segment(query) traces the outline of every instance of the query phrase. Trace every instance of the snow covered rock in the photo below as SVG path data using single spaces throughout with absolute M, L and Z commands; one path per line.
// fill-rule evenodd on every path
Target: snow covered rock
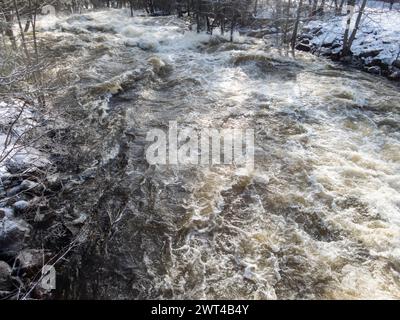
M 14 210 L 10 208 L 0 208 L 0 220 L 7 217 L 8 218 L 12 218 L 14 215 Z
M 13 205 L 14 209 L 18 212 L 23 212 L 29 208 L 29 202 L 24 200 L 22 200 L 15 202 Z

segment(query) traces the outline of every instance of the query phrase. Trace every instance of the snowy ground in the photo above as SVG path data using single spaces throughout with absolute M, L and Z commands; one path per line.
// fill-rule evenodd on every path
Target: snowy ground
M 397 9 L 399 5 L 395 5 L 394 10 L 388 10 L 388 4 L 374 1 L 368 4 L 361 22 L 360 27 L 351 49 L 353 54 L 357 56 L 372 52 L 377 53 L 363 57 L 365 65 L 369 63 L 374 59 L 378 59 L 387 65 L 391 65 L 395 60 L 399 58 L 400 52 L 400 10 Z M 346 16 L 334 17 L 324 21 L 312 21 L 305 25 L 305 30 L 320 30 L 313 37 L 310 42 L 313 47 L 331 46 L 333 44 L 342 44 L 346 21 Z M 338 46 L 331 51 L 335 54 L 341 50 L 341 46 Z M 358 9 L 357 7 L 353 20 L 354 23 Z
M 7 167 L 18 167 L 22 168 L 37 167 L 41 167 L 48 163 L 48 161 L 42 153 L 36 149 L 29 146 L 25 146 L 23 142 L 24 135 L 28 134 L 31 129 L 38 125 L 34 118 L 34 114 L 30 108 L 22 102 L 17 100 L 13 100 L 8 102 L 0 101 L 0 178 L 4 177 L 8 172 Z

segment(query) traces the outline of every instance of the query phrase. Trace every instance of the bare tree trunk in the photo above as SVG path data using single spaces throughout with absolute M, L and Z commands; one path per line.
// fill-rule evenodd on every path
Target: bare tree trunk
M 286 44 L 287 42 L 287 38 L 289 26 L 290 11 L 291 5 L 291 0 L 288 0 L 286 15 L 286 19 L 285 23 L 284 32 L 283 43 Z
M 313 0 L 312 7 L 310 13 L 310 17 L 314 17 L 315 16 L 317 12 L 318 0 Z
M 358 31 L 362 16 L 364 12 L 366 6 L 367 0 L 362 0 L 362 4 L 361 5 L 360 10 L 357 16 L 354 28 L 347 43 L 347 44 L 346 48 L 343 49 L 343 53 L 344 55 L 348 55 L 350 52 L 351 47 L 354 40 L 356 36 L 357 31 Z
M 30 19 L 32 22 L 32 31 L 34 47 L 35 54 L 35 58 L 37 65 L 39 62 L 39 55 L 37 39 L 36 30 L 36 25 L 37 15 L 38 5 L 37 1 L 39 0 L 35 0 L 34 7 L 32 11 L 32 0 L 29 0 L 29 9 L 31 13 L 33 11 L 32 15 Z
M 254 15 L 257 15 L 258 7 L 258 0 L 255 0 L 254 7 Z
M 134 13 L 134 8 L 133 7 L 134 5 L 133 0 L 130 0 L 130 7 L 131 17 L 133 17 Z
M 324 14 L 325 0 L 321 0 L 321 1 L 318 11 L 319 14 L 322 15 Z
M 12 27 L 13 23 L 13 16 L 11 12 L 4 12 L 5 20 L 6 21 L 5 32 L 6 36 L 9 38 L 13 49 L 16 50 L 17 46 L 16 45 L 16 41 Z
M 234 15 L 232 18 L 230 32 L 230 42 L 233 42 L 233 37 L 234 29 L 236 22 L 236 18 Z
M 293 32 L 292 36 L 291 43 L 292 50 L 294 50 L 296 45 L 297 36 L 300 20 L 303 4 L 303 0 L 299 0 L 298 8 L 297 13 L 297 15 Z
M 196 7 L 196 17 L 197 29 L 197 33 L 200 33 L 201 29 L 200 24 L 201 5 L 200 1 L 202 0 L 197 0 Z
M 29 52 L 27 48 L 24 31 L 22 27 L 22 25 L 18 7 L 16 0 L 13 0 L 14 9 L 16 14 L 18 24 L 22 41 L 22 46 L 27 60 L 29 65 L 31 62 L 31 60 Z
M 31 22 L 31 20 L 32 19 L 28 18 L 25 25 L 24 31 L 26 34 L 29 30 Z
M 341 0 L 340 5 L 338 9 L 338 14 L 339 16 L 342 12 L 345 1 L 346 0 Z
M 350 26 L 354 10 L 355 0 L 348 0 L 347 9 L 347 16 L 346 27 L 343 40 L 342 56 L 344 56 L 348 54 L 350 50 L 350 48 L 348 47 L 350 28 Z

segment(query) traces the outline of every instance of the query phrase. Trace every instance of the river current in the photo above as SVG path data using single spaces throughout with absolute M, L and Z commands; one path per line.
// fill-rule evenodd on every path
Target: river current
M 99 122 L 123 117 L 125 140 L 120 146 L 111 144 L 104 148 L 102 161 L 106 162 L 124 149 L 125 164 L 116 184 L 125 191 L 120 193 L 116 188 L 98 211 L 107 212 L 117 227 L 108 241 L 103 261 L 82 263 L 80 273 L 99 271 L 95 277 L 80 278 L 87 283 L 72 284 L 76 297 L 109 298 L 230 299 L 329 299 L 400 298 L 400 90 L 389 81 L 354 70 L 305 53 L 291 55 L 273 48 L 268 41 L 236 35 L 233 44 L 216 35 L 198 34 L 188 30 L 187 23 L 174 17 L 149 17 L 137 15 L 132 18 L 124 10 L 109 10 L 65 17 L 45 17 L 38 22 L 42 38 L 53 41 L 52 52 L 71 52 L 60 64 L 59 70 L 67 70 L 82 99 L 82 107 L 92 111 Z M 155 128 L 166 129 L 170 121 L 198 130 L 205 128 L 249 128 L 255 130 L 255 163 L 252 169 L 226 165 L 181 167 L 148 165 L 144 156 L 146 132 Z

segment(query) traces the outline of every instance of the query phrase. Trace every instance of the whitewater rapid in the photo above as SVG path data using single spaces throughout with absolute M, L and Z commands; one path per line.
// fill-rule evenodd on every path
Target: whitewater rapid
M 106 122 L 105 137 L 113 131 L 112 122 L 123 117 L 124 130 L 136 138 L 124 143 L 125 166 L 108 196 L 97 212 L 129 212 L 105 245 L 105 252 L 78 267 L 85 276 L 78 278 L 71 285 L 83 291 L 72 290 L 71 296 L 96 298 L 283 299 L 321 299 L 400 298 L 400 93 L 397 87 L 385 80 L 334 64 L 308 54 L 298 54 L 294 57 L 271 47 L 267 41 L 236 35 L 232 44 L 219 37 L 189 32 L 188 23 L 172 17 L 147 17 L 137 14 L 132 18 L 124 10 L 109 10 L 68 17 L 42 18 L 39 22 L 42 38 L 51 43 L 50 50 L 63 57 L 53 73 L 59 72 L 69 77 L 69 85 L 77 91 L 82 107 L 91 114 L 91 121 Z M 144 156 L 146 131 L 166 127 L 170 121 L 177 121 L 180 126 L 195 128 L 250 128 L 255 130 L 255 167 L 252 171 L 232 166 L 186 167 L 147 166 Z M 101 161 L 107 162 L 118 154 L 121 145 L 105 145 Z M 83 206 L 81 199 L 70 205 L 77 207 Z M 87 275 L 95 269 L 96 276 Z

